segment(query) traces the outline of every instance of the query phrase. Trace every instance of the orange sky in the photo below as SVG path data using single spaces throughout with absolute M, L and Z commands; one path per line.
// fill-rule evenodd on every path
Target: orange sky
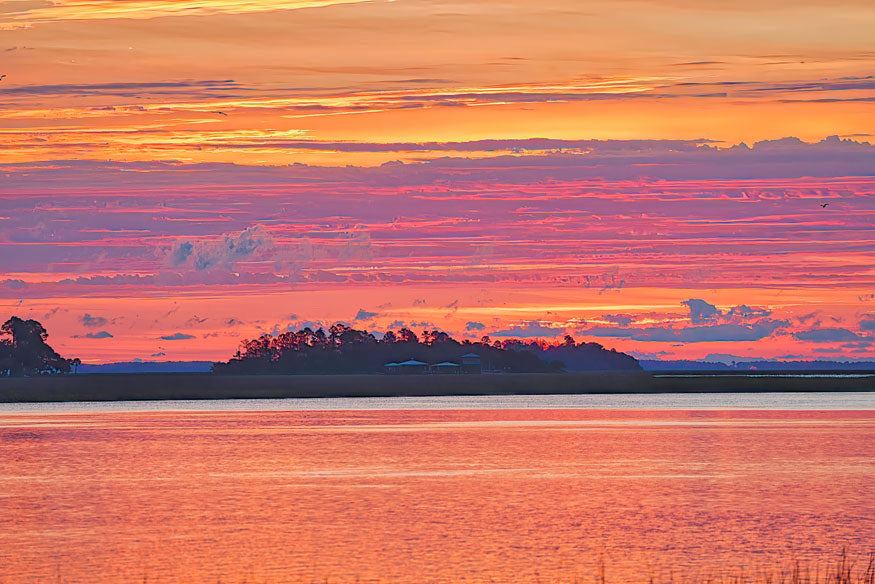
M 338 319 L 375 330 L 416 323 L 462 335 L 513 332 L 575 335 L 642 355 L 701 358 L 708 354 L 800 358 L 873 358 L 873 184 L 875 122 L 872 35 L 875 7 L 870 1 L 714 1 L 331 0 L 317 1 L 12 0 L 0 9 L 0 228 L 0 305 L 5 313 L 38 318 L 48 327 L 54 346 L 87 362 L 135 359 L 218 359 L 231 355 L 240 337 Z M 703 299 L 720 313 L 698 322 L 683 301 Z M 804 141 L 766 142 L 749 151 L 730 147 L 792 136 Z M 760 310 L 740 317 L 739 305 Z

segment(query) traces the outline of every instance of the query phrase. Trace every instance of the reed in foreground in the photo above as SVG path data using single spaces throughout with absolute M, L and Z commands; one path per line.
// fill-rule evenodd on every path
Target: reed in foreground
M 747 570 L 741 568 L 722 572 L 705 574 L 680 571 L 671 571 L 666 575 L 659 577 L 652 575 L 647 579 L 647 584 L 875 584 L 875 551 L 865 556 L 852 557 L 843 549 L 836 559 L 811 562 L 807 561 L 793 560 L 782 566 L 769 568 L 763 567 Z M 612 579 L 608 568 L 602 560 L 599 564 L 595 584 L 612 584 Z M 588 584 L 586 580 L 577 579 L 570 581 L 574 584 Z
M 852 556 L 843 550 L 836 558 L 816 561 L 790 561 L 781 566 L 728 570 L 721 572 L 704 574 L 686 569 L 671 570 L 658 576 L 653 574 L 637 579 L 612 575 L 611 567 L 603 560 L 599 561 L 590 575 L 559 578 L 543 577 L 516 579 L 492 576 L 478 579 L 460 573 L 456 581 L 483 584 L 875 584 L 875 552 L 859 556 Z M 292 578 L 260 577 L 254 573 L 240 579 L 235 577 L 216 578 L 216 584 L 385 584 L 395 582 L 378 578 L 344 577 Z M 173 581 L 154 576 L 142 578 L 141 584 L 155 584 Z M 450 582 L 442 578 L 438 580 L 425 579 L 420 582 Z M 419 582 L 414 577 L 404 581 Z

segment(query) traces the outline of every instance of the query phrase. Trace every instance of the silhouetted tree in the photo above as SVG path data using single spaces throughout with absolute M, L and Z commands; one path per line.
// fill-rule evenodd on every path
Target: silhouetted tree
M 418 343 L 418 339 L 416 334 L 412 331 L 406 328 L 401 328 L 399 332 L 398 337 L 399 342 L 406 343 Z
M 628 355 L 605 350 L 596 343 L 577 343 L 567 336 L 562 344 L 554 345 L 521 342 L 516 340 L 493 341 L 485 335 L 479 343 L 467 340 L 460 342 L 441 330 L 425 330 L 419 338 L 411 329 L 403 328 L 396 333 L 389 330 L 379 341 L 373 334 L 338 323 L 329 327 L 327 335 L 321 328 L 316 331 L 306 328 L 296 332 L 287 332 L 274 336 L 265 334 L 256 339 L 242 341 L 239 349 L 228 362 L 213 364 L 213 372 L 234 374 L 286 373 L 290 374 L 351 373 L 381 373 L 386 363 L 401 362 L 411 359 L 428 363 L 451 362 L 461 363 L 461 355 L 472 352 L 478 354 L 486 369 L 511 372 L 557 372 L 565 369 L 564 358 L 570 358 L 579 369 L 624 370 L 641 370 L 636 361 Z
M 26 320 L 13 316 L 0 327 L 0 335 L 7 337 L 0 340 L 0 376 L 26 376 L 65 373 L 69 373 L 71 369 L 71 361 L 63 358 L 46 343 L 48 336 L 46 329 L 38 322 L 34 320 Z

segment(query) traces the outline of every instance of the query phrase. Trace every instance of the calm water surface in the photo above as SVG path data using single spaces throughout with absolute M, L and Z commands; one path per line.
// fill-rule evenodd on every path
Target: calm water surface
M 651 575 L 668 580 L 670 570 L 714 574 L 743 564 L 751 569 L 794 558 L 823 558 L 846 546 L 860 553 L 872 552 L 875 532 L 875 399 L 871 394 L 714 395 L 710 396 L 572 396 L 132 403 L 106 404 L 0 405 L 0 582 L 101 582 L 548 582 L 593 581 L 599 557 L 606 559 L 608 582 L 644 582 Z

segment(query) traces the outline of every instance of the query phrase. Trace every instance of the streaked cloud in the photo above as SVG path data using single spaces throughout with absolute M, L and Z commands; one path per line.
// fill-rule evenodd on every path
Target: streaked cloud
M 864 340 L 861 336 L 845 328 L 822 328 L 796 332 L 794 335 L 799 340 L 815 342 L 844 342 Z
M 637 341 L 670 343 L 672 342 L 689 343 L 722 342 L 743 342 L 760 340 L 769 336 L 779 329 L 790 326 L 789 321 L 764 320 L 750 325 L 722 324 L 676 328 L 662 327 L 628 328 L 596 327 L 585 331 L 587 335 L 602 337 L 629 338 Z
M 144 19 L 185 16 L 204 16 L 222 14 L 239 14 L 304 9 L 363 2 L 368 0 L 281 0 L 277 1 L 255 0 L 48 0 L 41 2 L 10 2 L 8 7 L 0 12 L 0 28 L 17 28 L 36 24 L 63 21 L 88 20 Z
M 3 66 L 0 88 L 0 185 L 0 307 L 50 321 L 53 347 L 96 359 L 128 360 L 154 354 L 171 360 L 227 358 L 241 338 L 354 318 L 379 331 L 400 323 L 474 337 L 493 331 L 557 338 L 566 333 L 642 354 L 681 357 L 713 355 L 815 356 L 814 348 L 845 359 L 871 356 L 872 229 L 875 195 L 875 134 L 872 35 L 875 7 L 864 0 L 844 2 L 644 2 L 484 0 L 478 2 L 183 0 L 25 0 L 0 2 Z M 114 334 L 110 343 L 84 338 L 87 332 Z M 197 342 L 162 342 L 173 335 L 191 335 Z

